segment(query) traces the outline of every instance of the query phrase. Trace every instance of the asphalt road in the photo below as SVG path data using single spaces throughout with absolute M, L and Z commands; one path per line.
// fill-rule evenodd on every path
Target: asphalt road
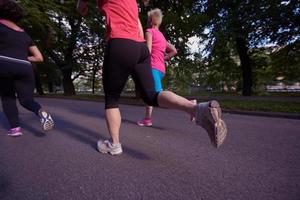
M 188 116 L 180 112 L 161 109 L 154 110 L 154 126 L 150 128 L 139 127 L 134 123 L 144 115 L 144 107 L 121 105 L 123 120 L 121 132 L 121 137 L 124 153 L 120 156 L 110 156 L 96 152 L 96 140 L 108 137 L 104 116 L 104 103 L 53 99 L 37 99 L 40 103 L 53 112 L 53 116 L 56 122 L 55 130 L 46 134 L 40 131 L 39 120 L 31 113 L 20 107 L 20 114 L 24 135 L 18 138 L 11 138 L 5 135 L 8 125 L 1 110 L 0 115 L 0 200 L 7 200 L 109 200 L 249 200 L 300 200 L 300 121 L 296 120 L 227 114 L 223 115 L 230 130 L 227 139 L 222 147 L 217 150 L 212 147 L 204 130 L 190 122 Z

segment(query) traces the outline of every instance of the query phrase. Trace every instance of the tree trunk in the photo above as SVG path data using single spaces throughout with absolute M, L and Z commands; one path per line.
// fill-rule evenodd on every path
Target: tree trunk
M 38 94 L 40 95 L 44 95 L 44 93 L 41 83 L 41 81 L 37 73 L 35 73 L 35 86 Z
M 49 93 L 53 93 L 54 92 L 53 87 L 53 82 L 50 80 L 48 80 L 47 84 Z
M 96 70 L 94 69 L 93 69 L 93 73 L 92 82 L 92 94 L 96 93 L 95 92 L 95 83 L 96 77 L 95 79 L 96 74 Z
M 252 88 L 252 67 L 251 60 L 248 54 L 248 49 L 245 38 L 237 37 L 236 40 L 236 44 L 237 52 L 238 52 L 241 63 L 242 73 L 242 92 L 243 96 L 251 96 Z
M 72 69 L 68 69 L 70 70 L 64 70 L 62 71 L 63 75 L 63 83 L 64 95 L 76 95 L 75 89 L 72 78 L 71 75 L 72 77 Z

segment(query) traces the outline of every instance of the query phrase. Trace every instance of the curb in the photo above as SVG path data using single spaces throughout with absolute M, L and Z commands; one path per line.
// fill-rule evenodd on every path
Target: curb
M 278 118 L 293 119 L 300 120 L 300 113 L 288 113 L 272 112 L 252 111 L 238 110 L 222 109 L 224 113 L 235 114 L 243 115 L 258 116 L 265 117 Z M 39 98 L 59 99 L 72 100 L 83 101 L 102 102 L 104 101 L 104 97 L 103 99 L 99 98 L 97 99 L 77 98 L 65 96 L 66 97 L 54 96 L 35 96 Z M 131 97 L 121 97 L 119 103 L 124 105 L 128 105 L 145 106 L 144 102 L 142 100 Z
M 225 113 L 234 114 L 244 115 L 257 116 L 265 117 L 280 118 L 293 119 L 300 120 L 300 114 L 287 113 L 271 112 L 252 111 L 251 111 L 233 110 L 223 109 L 224 114 Z

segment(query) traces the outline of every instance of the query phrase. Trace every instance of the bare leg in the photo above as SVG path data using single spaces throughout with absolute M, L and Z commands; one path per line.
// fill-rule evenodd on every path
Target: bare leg
M 160 107 L 179 110 L 183 111 L 191 115 L 191 116 L 195 116 L 196 112 L 196 104 L 172 92 L 168 91 L 163 91 L 159 93 L 158 98 L 158 103 Z
M 109 109 L 106 109 L 105 116 L 106 114 L 106 121 L 109 133 L 111 136 L 113 145 L 114 144 L 119 144 L 119 134 L 121 123 L 121 116 L 119 108 L 113 108 Z
M 151 119 L 152 115 L 153 107 L 151 106 L 146 106 L 146 109 L 145 118 Z

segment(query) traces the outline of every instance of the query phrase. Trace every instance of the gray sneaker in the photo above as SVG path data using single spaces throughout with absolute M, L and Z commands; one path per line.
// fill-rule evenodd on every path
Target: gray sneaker
M 112 155 L 120 155 L 123 151 L 122 152 L 122 147 L 120 143 L 118 144 L 113 144 L 108 140 L 99 140 L 97 144 L 97 148 L 99 152 L 104 153 L 108 153 Z
M 206 130 L 211 141 L 213 145 L 217 148 L 222 145 L 226 137 L 227 133 L 227 128 L 225 123 L 221 118 L 222 112 L 219 103 L 214 100 L 212 101 L 201 103 L 199 103 L 196 112 L 196 124 L 201 126 L 202 127 Z

